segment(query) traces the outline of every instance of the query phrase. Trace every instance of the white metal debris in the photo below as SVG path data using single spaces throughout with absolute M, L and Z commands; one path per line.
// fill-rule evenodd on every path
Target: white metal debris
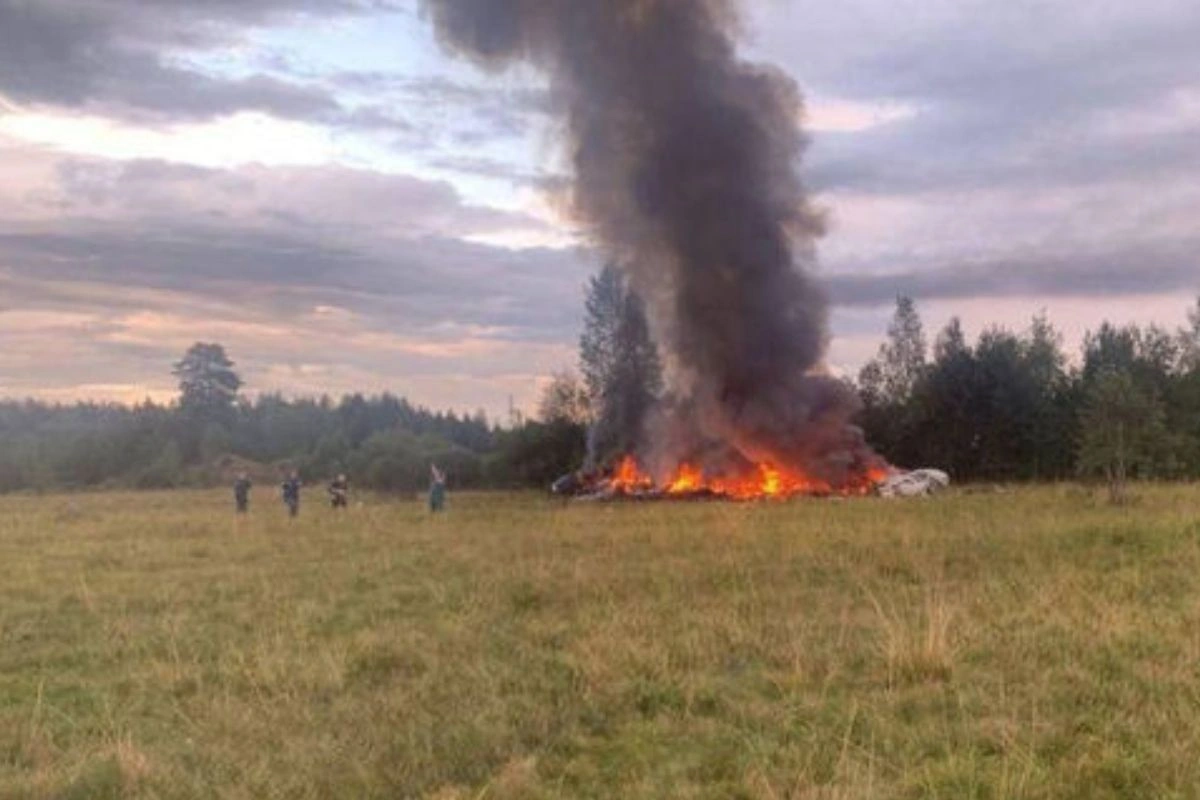
M 905 497 L 926 496 L 934 494 L 948 487 L 950 483 L 950 477 L 946 472 L 935 469 L 919 469 L 905 472 L 897 472 L 878 484 L 877 489 L 879 495 L 883 497 Z

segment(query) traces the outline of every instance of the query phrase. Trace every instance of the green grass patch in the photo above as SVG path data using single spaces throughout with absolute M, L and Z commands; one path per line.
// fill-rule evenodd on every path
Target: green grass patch
M 775 504 L 558 504 L 532 494 L 455 496 L 448 514 L 432 518 L 417 500 L 372 499 L 339 516 L 312 503 L 294 523 L 262 498 L 248 518 L 235 518 L 224 494 L 197 492 L 0 498 L 0 799 L 119 798 L 1127 798 L 1194 797 L 1200 779 L 1200 487 L 1144 487 L 1136 504 L 1111 508 L 1075 486 L 950 495 L 920 501 L 817 500 Z

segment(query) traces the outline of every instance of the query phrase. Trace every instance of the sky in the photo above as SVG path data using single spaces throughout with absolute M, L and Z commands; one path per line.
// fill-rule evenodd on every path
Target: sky
M 542 76 L 525 67 L 490 75 L 443 53 L 414 0 L 0 0 L 0 396 L 129 402 L 173 396 L 172 364 L 193 341 L 220 341 L 236 361 L 250 391 L 306 395 L 388 390 L 428 406 L 505 416 L 510 405 L 530 410 L 549 375 L 575 364 L 584 286 L 599 260 L 564 212 L 563 188 L 571 178 Z M 819 245 L 820 273 L 834 301 L 828 364 L 833 371 L 851 375 L 877 350 L 898 292 L 915 297 L 930 336 L 954 314 L 972 334 L 993 323 L 1019 330 L 1042 311 L 1058 326 L 1070 353 L 1100 320 L 1179 326 L 1200 288 L 1200 7 L 1194 0 L 840 0 L 744 0 L 739 47 L 747 60 L 775 65 L 796 79 L 805 96 L 810 147 L 799 168 L 830 224 Z

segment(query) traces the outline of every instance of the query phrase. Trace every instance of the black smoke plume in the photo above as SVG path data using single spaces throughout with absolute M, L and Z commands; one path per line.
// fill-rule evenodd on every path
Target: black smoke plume
M 423 0 L 444 44 L 491 67 L 526 60 L 547 71 L 555 105 L 565 120 L 574 172 L 572 209 L 604 254 L 623 266 L 648 307 L 666 369 L 670 396 L 651 441 L 650 463 L 663 465 L 700 457 L 710 469 L 738 468 L 728 460 L 767 460 L 804 469 L 837 483 L 870 454 L 848 421 L 857 408 L 853 393 L 839 382 L 816 374 L 826 349 L 827 301 L 812 277 L 815 238 L 822 233 L 822 217 L 811 204 L 796 170 L 806 142 L 800 127 L 803 105 L 795 83 L 778 70 L 744 63 L 736 54 L 737 18 L 732 0 Z

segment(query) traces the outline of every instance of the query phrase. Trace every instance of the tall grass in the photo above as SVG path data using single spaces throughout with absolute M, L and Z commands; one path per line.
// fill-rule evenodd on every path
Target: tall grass
M 949 496 L 927 501 L 811 501 L 782 504 L 560 505 L 529 495 L 455 496 L 449 514 L 431 518 L 417 501 L 371 500 L 341 516 L 312 504 L 294 524 L 264 496 L 246 519 L 235 519 L 225 494 L 185 493 L 0 498 L 0 798 L 1115 798 L 1200 797 L 1200 488 L 1145 487 L 1136 505 L 1114 509 L 1084 490 L 1066 487 Z

